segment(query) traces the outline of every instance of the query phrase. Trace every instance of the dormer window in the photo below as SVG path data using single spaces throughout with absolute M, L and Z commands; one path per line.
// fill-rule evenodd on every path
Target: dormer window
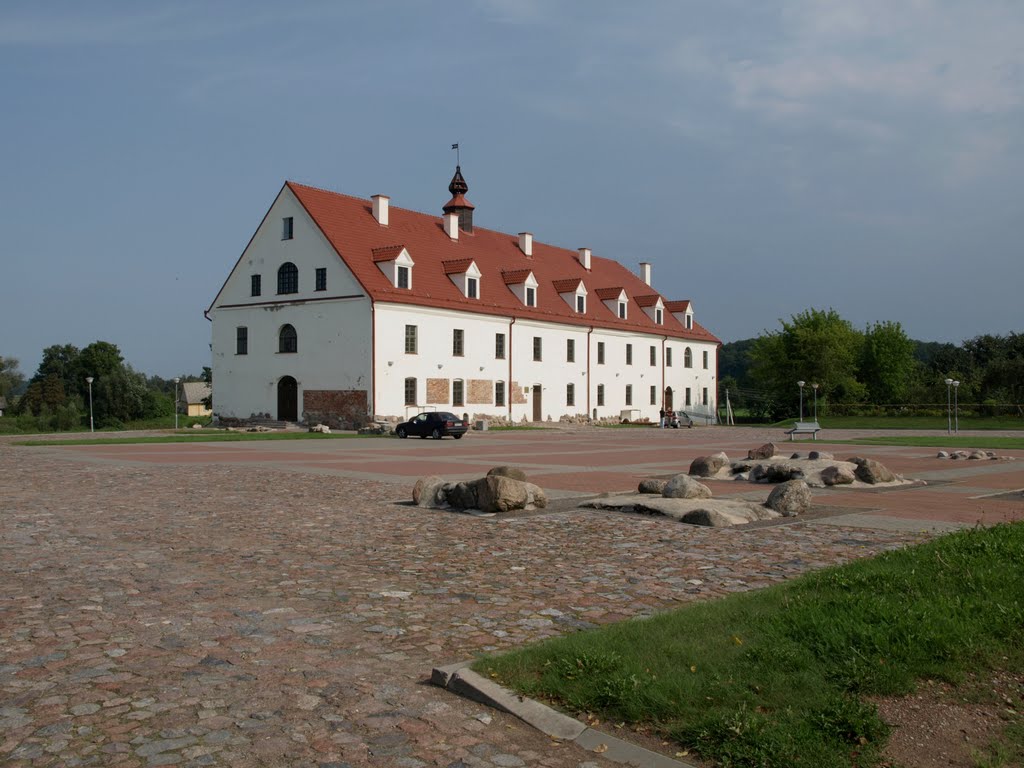
M 410 290 L 412 286 L 412 269 L 414 263 L 407 249 L 401 244 L 372 249 L 372 259 L 391 284 L 397 289 Z
M 617 314 L 620 319 L 627 319 L 627 303 L 624 301 L 619 301 L 618 303 Z
M 585 313 L 586 309 L 586 297 L 583 295 L 576 295 L 576 313 Z
M 525 295 L 526 296 L 525 301 L 526 306 L 532 307 L 536 307 L 536 289 L 532 287 L 527 287 Z
M 612 288 L 599 288 L 595 290 L 597 296 L 614 316 L 620 319 L 627 319 L 627 304 L 629 298 L 623 288 L 619 287 Z
M 463 296 L 469 299 L 478 299 L 480 295 L 480 285 L 481 273 L 472 258 L 467 258 L 442 262 L 443 269 L 454 285 L 459 289 Z
M 664 318 L 663 314 L 663 310 L 659 308 L 655 309 L 655 321 L 657 325 L 663 325 Z
M 508 287 L 526 307 L 537 307 L 537 292 L 538 282 L 530 269 L 522 269 L 502 272 L 502 279 Z
M 586 313 L 586 304 L 587 290 L 582 281 L 578 278 L 566 278 L 552 281 L 555 290 L 574 312 L 581 314 Z
M 693 319 L 691 314 L 687 314 L 685 317 L 685 325 L 686 329 L 693 329 Z

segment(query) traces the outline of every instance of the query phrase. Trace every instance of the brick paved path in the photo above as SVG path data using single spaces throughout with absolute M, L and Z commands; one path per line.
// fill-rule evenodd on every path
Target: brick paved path
M 568 494 L 579 480 L 568 464 L 601 478 L 601 464 L 627 477 L 685 459 L 665 455 L 671 436 L 586 440 L 579 436 L 524 433 L 449 441 L 338 441 L 217 445 L 46 449 L 0 446 L 0 763 L 9 766 L 103 765 L 358 766 L 604 766 L 600 756 L 544 739 L 517 721 L 424 684 L 431 666 L 697 600 L 774 583 L 801 572 L 899 546 L 929 534 L 864 525 L 862 518 L 884 514 L 879 495 L 854 502 L 853 526 L 807 522 L 747 531 L 700 529 L 646 517 L 574 510 L 503 519 L 482 519 L 408 506 L 410 479 L 430 463 L 444 465 L 455 476 L 508 460 L 529 464 Z M 972 470 L 974 489 L 1014 486 L 1004 473 Z M 685 438 L 693 456 L 702 448 L 692 434 Z M 969 494 L 946 496 L 970 507 Z

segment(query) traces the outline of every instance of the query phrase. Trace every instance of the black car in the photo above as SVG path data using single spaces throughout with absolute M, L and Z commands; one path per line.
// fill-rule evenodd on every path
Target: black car
M 395 432 L 398 437 L 403 438 L 410 436 L 417 436 L 421 438 L 432 437 L 436 440 L 448 435 L 456 439 L 461 439 L 468 429 L 468 424 L 451 412 L 424 412 L 411 419 L 396 426 Z

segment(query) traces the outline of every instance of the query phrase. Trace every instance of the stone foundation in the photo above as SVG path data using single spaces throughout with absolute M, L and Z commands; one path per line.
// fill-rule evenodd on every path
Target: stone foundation
M 303 395 L 303 405 L 302 420 L 308 424 L 325 424 L 333 429 L 358 430 L 368 422 L 367 412 L 368 402 L 366 390 L 304 390 Z

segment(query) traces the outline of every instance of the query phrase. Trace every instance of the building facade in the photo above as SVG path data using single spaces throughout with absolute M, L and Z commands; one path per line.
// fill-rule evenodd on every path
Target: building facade
M 572 251 L 535 241 L 531 233 L 506 234 L 473 226 L 474 207 L 466 198 L 467 186 L 458 168 L 441 217 L 394 207 L 385 195 L 362 199 L 286 182 L 206 313 L 212 324 L 214 413 L 223 419 L 269 418 L 357 427 L 373 419 L 406 419 L 424 410 L 446 410 L 479 418 L 538 421 L 569 418 L 657 420 L 660 408 L 682 410 L 712 418 L 716 409 L 718 339 L 696 322 L 690 300 L 667 300 L 651 287 L 651 265 L 642 262 L 638 274 L 585 248 Z

